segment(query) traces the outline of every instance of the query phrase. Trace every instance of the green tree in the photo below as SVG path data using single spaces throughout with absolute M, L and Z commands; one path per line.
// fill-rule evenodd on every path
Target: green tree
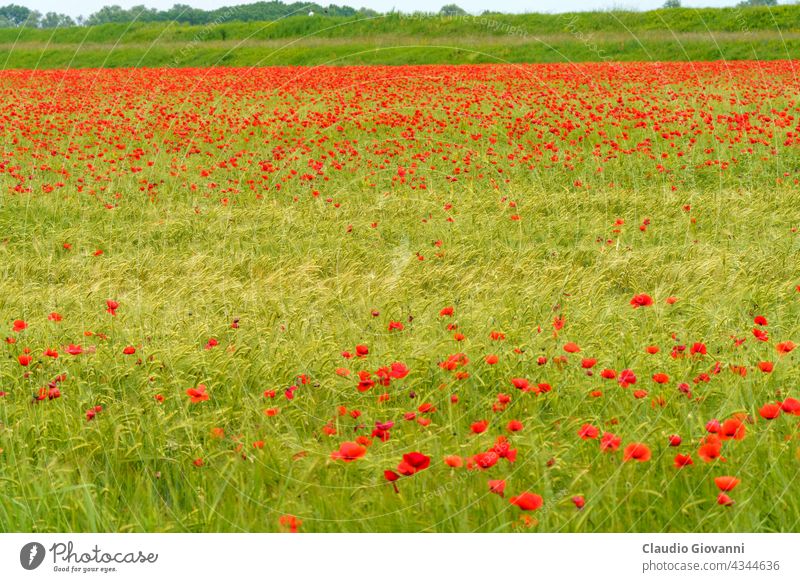
M 456 4 L 449 4 L 444 6 L 440 9 L 439 14 L 443 16 L 462 16 L 467 14 L 467 12 Z
M 681 6 L 681 1 L 679 0 L 666 0 L 666 1 L 663 6 L 664 9 L 680 8 Z
M 47 12 L 41 19 L 39 25 L 43 28 L 54 28 L 74 26 L 75 22 L 70 16 L 53 12 Z

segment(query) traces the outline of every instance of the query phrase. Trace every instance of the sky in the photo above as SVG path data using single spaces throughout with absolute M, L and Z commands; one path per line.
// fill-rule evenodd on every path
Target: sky
M 657 8 L 664 4 L 664 0 L 468 0 L 333 0 L 316 0 L 317 4 L 326 5 L 330 3 L 352 6 L 356 8 L 365 7 L 384 12 L 394 9 L 405 12 L 422 11 L 437 11 L 442 5 L 454 2 L 469 12 L 477 14 L 487 9 L 504 12 L 561 12 L 623 8 L 642 10 Z M 208 9 L 250 3 L 246 0 L 67 0 L 14 0 L 14 3 L 21 4 L 44 13 L 51 11 L 68 14 L 74 17 L 80 15 L 87 16 L 105 5 L 116 4 L 126 8 L 136 5 L 166 9 L 177 3 L 190 5 L 197 8 Z M 738 0 L 683 0 L 682 5 L 690 7 L 733 6 Z

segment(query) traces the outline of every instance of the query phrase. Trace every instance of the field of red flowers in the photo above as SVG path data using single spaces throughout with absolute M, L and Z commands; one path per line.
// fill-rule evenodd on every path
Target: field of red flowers
M 800 367 L 800 103 L 796 61 L 483 66 L 37 71 L 0 71 L 3 141 L 0 159 L 0 529 L 4 531 L 759 531 L 797 531 L 800 523 Z

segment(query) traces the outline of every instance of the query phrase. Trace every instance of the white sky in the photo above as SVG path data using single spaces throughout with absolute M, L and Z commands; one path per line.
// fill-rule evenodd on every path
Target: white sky
M 642 10 L 657 8 L 664 4 L 663 0 L 481 0 L 333 0 L 335 4 L 352 6 L 356 8 L 366 7 L 385 12 L 394 8 L 403 12 L 424 11 L 437 11 L 443 5 L 454 2 L 469 12 L 477 14 L 487 9 L 504 12 L 558 12 L 623 8 Z M 142 5 L 161 9 L 168 8 L 177 3 L 204 9 L 251 3 L 246 0 L 67 0 L 13 0 L 13 2 L 44 13 L 51 11 L 68 14 L 74 16 L 82 15 L 87 16 L 105 5 L 116 4 L 126 8 L 136 5 Z M 733 6 L 738 0 L 683 0 L 682 5 L 690 7 Z M 316 4 L 327 5 L 332 0 L 317 0 Z

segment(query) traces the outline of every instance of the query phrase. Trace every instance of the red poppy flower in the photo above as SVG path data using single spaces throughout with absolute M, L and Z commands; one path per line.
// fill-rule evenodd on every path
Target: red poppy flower
M 391 364 L 389 376 L 394 379 L 400 379 L 405 378 L 409 374 L 410 370 L 404 363 L 400 362 L 395 362 Z
M 200 384 L 195 388 L 191 388 L 186 391 L 186 395 L 190 396 L 191 403 L 197 403 L 209 400 L 209 395 L 206 391 L 206 385 Z
M 412 452 L 403 455 L 402 460 L 398 465 L 397 469 L 400 474 L 407 476 L 413 475 L 414 474 L 429 467 L 430 463 L 430 457 L 418 452 Z
M 772 403 L 768 403 L 763 406 L 759 409 L 759 413 L 761 417 L 765 419 L 770 420 L 777 418 L 780 414 L 781 410 L 781 406 L 777 404 Z
M 731 476 L 721 476 L 714 479 L 715 484 L 721 491 L 728 492 L 733 490 L 740 482 L 738 478 Z
M 355 350 L 358 357 L 363 357 L 369 354 L 369 349 L 366 345 L 360 344 L 356 346 Z
M 454 455 L 449 455 L 444 458 L 446 464 L 451 467 L 455 468 L 459 468 L 463 465 L 463 461 L 462 457 Z
M 532 511 L 540 508 L 543 504 L 543 498 L 537 494 L 529 492 L 524 492 L 516 496 L 510 498 L 509 502 L 524 511 Z
M 707 348 L 705 344 L 701 342 L 695 342 L 690 349 L 690 354 L 693 355 L 698 354 L 703 355 L 707 355 Z
M 517 432 L 523 430 L 523 423 L 517 420 L 510 420 L 507 426 L 507 430 L 510 432 Z
M 786 413 L 794 415 L 800 415 L 800 400 L 793 398 L 789 397 L 784 400 L 781 404 L 781 410 Z
M 637 378 L 633 371 L 629 369 L 625 369 L 620 372 L 618 380 L 619 384 L 624 388 L 628 387 L 630 385 L 636 384 Z
M 17 319 L 13 321 L 13 331 L 18 333 L 24 330 L 28 327 L 28 325 L 25 321 Z
M 638 294 L 631 299 L 630 304 L 635 308 L 644 307 L 653 305 L 653 301 L 652 297 L 646 294 Z
M 608 432 L 604 432 L 600 440 L 600 447 L 601 451 L 608 451 L 612 452 L 617 450 L 621 445 L 622 439 L 616 435 L 612 433 Z
M 485 356 L 485 362 L 490 365 L 493 365 L 498 363 L 499 359 L 497 355 L 492 354 Z
M 504 496 L 504 492 L 506 485 L 506 480 L 489 480 L 488 484 L 490 492 L 497 494 L 502 497 Z
M 677 468 L 681 468 L 693 464 L 693 461 L 690 455 L 686 454 L 677 454 L 674 459 L 674 466 Z
M 630 443 L 625 449 L 623 453 L 623 460 L 626 461 L 635 460 L 641 462 L 649 461 L 651 457 L 651 451 L 644 443 Z
M 451 305 L 440 310 L 439 315 L 440 317 L 449 316 L 447 317 L 452 316 L 454 312 L 454 309 Z
M 724 493 L 720 493 L 717 498 L 717 502 L 719 505 L 728 506 L 733 505 L 734 501 L 726 494 Z
M 480 434 L 486 431 L 488 425 L 488 421 L 484 420 L 480 420 L 475 422 L 471 424 L 471 431 L 476 434 Z
M 762 361 L 757 364 L 759 370 L 765 373 L 770 373 L 774 370 L 774 366 L 773 362 L 767 361 Z
M 717 436 L 716 439 L 707 439 L 701 445 L 698 450 L 698 456 L 705 462 L 710 462 L 719 458 L 721 458 L 721 450 L 722 446 Z
M 579 429 L 578 433 L 579 437 L 584 440 L 593 439 L 597 438 L 599 434 L 599 430 L 591 424 L 585 424 Z
M 572 342 L 567 342 L 563 347 L 564 351 L 568 352 L 569 353 L 576 353 L 580 352 L 580 347 L 576 344 Z
M 288 528 L 290 533 L 297 533 L 303 522 L 294 515 L 284 515 L 279 518 L 279 524 L 281 527 Z
M 782 342 L 777 344 L 776 347 L 777 351 L 781 354 L 785 354 L 789 353 L 795 349 L 796 345 L 791 341 Z
M 729 439 L 740 440 L 744 439 L 746 434 L 746 428 L 744 422 L 738 418 L 731 418 L 724 421 L 720 426 L 718 432 L 722 439 L 725 440 Z
M 360 445 L 354 442 L 345 442 L 340 445 L 338 450 L 331 453 L 331 458 L 334 460 L 341 460 L 345 462 L 352 462 L 364 456 L 367 450 L 366 447 Z

